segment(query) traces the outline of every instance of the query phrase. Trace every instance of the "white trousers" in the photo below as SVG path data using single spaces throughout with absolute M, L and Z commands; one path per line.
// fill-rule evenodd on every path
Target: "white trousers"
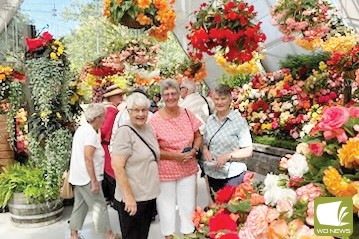
M 166 181 L 160 183 L 160 189 L 161 191 L 159 196 L 157 199 L 157 209 L 159 214 L 161 231 L 164 236 L 168 236 L 174 234 L 176 229 L 176 200 L 178 205 L 180 220 L 180 232 L 184 234 L 188 234 L 194 232 L 194 225 L 192 221 L 192 216 L 194 212 L 195 208 L 196 180 L 196 174 L 173 181 Z

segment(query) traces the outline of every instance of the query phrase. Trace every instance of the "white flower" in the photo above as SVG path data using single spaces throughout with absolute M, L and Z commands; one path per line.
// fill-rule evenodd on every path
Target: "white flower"
M 305 174 L 309 171 L 308 164 L 306 158 L 306 157 L 301 154 L 297 153 L 296 153 L 289 159 L 288 164 L 288 172 L 291 178 L 302 178 L 304 174 Z
M 274 206 L 281 200 L 286 200 L 290 202 L 294 205 L 296 202 L 296 194 L 294 190 L 293 189 L 277 187 L 274 187 L 269 190 L 264 192 L 264 197 L 266 206 L 267 205 Z
M 274 187 L 278 187 L 279 177 L 278 175 L 268 174 L 267 174 L 265 179 L 264 182 L 265 188 L 264 186 L 264 191 L 265 191 L 269 190 Z
M 311 152 L 309 148 L 309 145 L 306 143 L 301 143 L 297 145 L 296 149 L 296 153 L 298 153 L 304 155 L 309 155 Z

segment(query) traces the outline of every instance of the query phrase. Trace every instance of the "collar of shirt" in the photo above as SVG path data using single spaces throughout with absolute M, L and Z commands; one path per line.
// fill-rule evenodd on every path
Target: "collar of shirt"
M 228 114 L 225 119 L 227 118 L 232 121 L 232 119 L 233 121 L 236 113 L 235 111 L 231 109 L 229 113 Z M 221 122 L 218 117 L 217 115 L 217 111 L 214 115 L 214 119 L 218 122 Z M 223 121 L 224 123 L 224 120 Z

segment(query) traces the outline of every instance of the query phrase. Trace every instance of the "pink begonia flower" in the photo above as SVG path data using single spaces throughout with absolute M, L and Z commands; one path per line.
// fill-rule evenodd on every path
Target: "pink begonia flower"
M 239 233 L 240 238 L 244 238 L 249 239 L 253 238 L 258 239 L 267 239 L 268 224 L 267 219 L 267 215 L 270 209 L 268 206 L 264 205 L 260 205 L 260 206 L 253 207 L 253 208 L 249 214 L 246 221 L 244 226 L 241 229 Z
M 276 208 L 279 213 L 285 216 L 285 218 L 290 218 L 292 216 L 293 212 L 294 211 L 292 202 L 291 202 L 287 200 L 279 200 L 277 203 Z
M 348 137 L 343 129 L 339 128 L 340 129 L 335 129 L 331 131 L 326 131 L 323 133 L 324 137 L 327 140 L 332 140 L 330 139 L 338 138 L 337 139 L 339 143 L 343 143 L 347 141 L 348 139 Z
M 306 223 L 311 226 L 314 226 L 314 199 L 312 202 L 311 200 L 308 204 L 307 214 Z
M 324 145 L 320 142 L 313 142 L 315 143 L 310 143 L 309 146 L 309 148 L 314 155 L 318 156 L 322 156 L 324 151 Z
M 321 188 L 317 186 L 312 183 L 308 184 L 299 188 L 296 190 L 296 194 L 298 199 L 303 199 L 304 196 L 306 196 L 306 200 L 307 199 L 311 201 L 312 201 L 316 198 L 322 195 L 322 193 L 323 193 Z
M 279 125 L 277 121 L 278 120 L 274 120 L 271 124 L 271 125 L 273 129 L 277 129 Z
M 324 113 L 319 124 L 318 125 L 319 129 L 325 131 L 331 131 L 339 128 L 348 121 L 349 117 L 349 113 L 346 108 L 342 107 L 334 107 L 327 109 Z
M 248 170 L 244 176 L 243 181 L 243 183 L 251 183 L 253 180 L 255 176 L 253 172 L 249 171 Z
M 282 157 L 280 161 L 279 167 L 282 169 L 287 169 L 288 167 L 288 158 L 284 157 Z
M 356 118 L 358 118 L 359 116 L 359 107 L 350 107 L 349 109 L 349 113 L 351 117 Z

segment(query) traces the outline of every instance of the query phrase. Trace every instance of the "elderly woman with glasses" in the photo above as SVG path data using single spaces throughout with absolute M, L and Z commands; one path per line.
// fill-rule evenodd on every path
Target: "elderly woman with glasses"
M 88 123 L 81 126 L 76 130 L 73 140 L 70 167 L 69 181 L 74 187 L 74 205 L 70 220 L 69 226 L 71 230 L 71 239 L 76 239 L 81 238 L 77 232 L 82 228 L 88 209 L 92 210 L 93 219 L 96 231 L 100 236 L 100 238 L 113 239 L 121 238 L 117 235 L 114 235 L 110 227 L 109 214 L 108 216 L 107 205 L 101 187 L 101 182 L 104 176 L 104 159 L 105 153 L 101 143 L 100 137 L 98 133 L 104 121 L 105 107 L 101 104 L 90 104 L 85 112 L 85 116 Z
M 238 111 L 235 111 L 230 108 L 232 100 L 231 89 L 226 85 L 218 85 L 213 94 L 213 99 L 215 106 L 215 114 L 213 114 L 207 119 L 204 135 L 204 144 L 203 148 L 204 164 L 204 170 L 206 175 L 207 175 L 212 198 L 214 197 L 212 192 L 216 192 L 228 184 L 235 186 L 242 183 L 247 168 L 246 164 L 240 161 L 252 155 L 252 140 L 248 124 L 245 118 L 242 117 Z
M 112 166 L 115 172 L 116 179 L 115 202 L 115 207 L 118 211 L 121 230 L 124 239 L 147 239 L 154 209 L 156 205 L 156 197 L 160 194 L 158 169 L 156 159 L 160 158 L 160 149 L 153 129 L 150 125 L 146 124 L 149 112 L 150 101 L 144 94 L 138 93 L 133 93 L 126 99 L 127 108 L 130 119 L 120 126 L 114 136 L 111 157 L 112 155 Z
M 199 131 L 201 123 L 190 111 L 180 108 L 178 104 L 180 93 L 179 85 L 176 81 L 168 79 L 161 82 L 161 93 L 165 106 L 155 113 L 149 122 L 153 127 L 160 146 L 160 158 L 158 166 L 160 179 L 160 188 L 161 192 L 157 200 L 157 209 L 159 214 L 161 231 L 166 238 L 173 238 L 171 234 L 175 233 L 176 209 L 176 200 L 178 205 L 180 218 L 180 231 L 184 234 L 191 234 L 194 230 L 194 225 L 192 221 L 192 215 L 195 208 L 196 175 L 198 171 L 197 162 L 195 157 L 202 142 L 202 137 Z

